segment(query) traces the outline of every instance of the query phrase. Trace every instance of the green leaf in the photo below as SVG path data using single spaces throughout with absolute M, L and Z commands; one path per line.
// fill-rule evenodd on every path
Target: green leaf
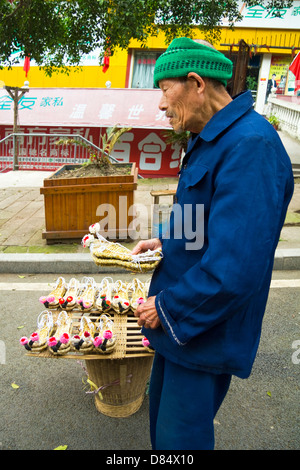
M 267 391 L 267 394 L 270 398 L 272 396 L 271 391 Z
M 66 450 L 68 446 L 66 445 L 61 445 L 57 447 L 52 450 Z
M 15 389 L 19 389 L 19 386 L 13 382 L 11 385 L 12 388 Z

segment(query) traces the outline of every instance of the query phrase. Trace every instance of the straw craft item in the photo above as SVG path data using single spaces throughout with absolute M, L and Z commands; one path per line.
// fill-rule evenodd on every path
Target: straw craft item
M 135 311 L 140 304 L 145 302 L 147 297 L 146 292 L 145 284 L 138 279 L 134 278 L 130 287 L 130 289 L 132 292 L 130 303 L 132 310 Z
M 24 346 L 26 350 L 27 350 L 33 353 L 39 353 L 47 348 L 47 341 L 54 331 L 54 327 L 52 313 L 46 310 L 41 312 L 37 320 L 37 330 L 31 334 L 30 339 L 25 336 L 20 339 L 20 344 Z
M 86 354 L 90 352 L 94 348 L 93 341 L 94 335 L 96 330 L 95 325 L 91 320 L 91 319 L 85 316 L 81 316 L 79 333 L 74 335 L 71 340 L 71 346 L 74 351 L 78 351 Z
M 55 308 L 60 305 L 59 304 L 59 299 L 63 297 L 66 291 L 66 285 L 65 280 L 63 277 L 59 277 L 57 280 L 54 288 L 49 295 L 40 297 L 40 302 L 43 303 L 46 308 Z
M 93 343 L 94 343 L 95 352 L 99 354 L 107 354 L 111 353 L 114 349 L 116 344 L 116 335 L 114 332 L 114 322 L 108 315 L 102 314 L 96 324 L 96 331 Z
M 118 280 L 114 285 L 114 294 L 112 300 L 112 307 L 115 311 L 117 313 L 121 314 L 125 314 L 130 308 L 130 303 L 128 293 L 127 285 L 124 281 Z
M 96 307 L 99 311 L 104 312 L 108 311 L 111 307 L 112 299 L 112 291 L 113 279 L 109 277 L 105 277 L 101 282 L 99 286 L 98 292 L 95 304 Z
M 149 340 L 145 337 L 142 338 L 142 343 L 145 349 L 146 350 L 150 352 L 153 352 L 154 351 L 150 344 Z
M 91 310 L 93 306 L 95 301 L 96 289 L 96 284 L 93 278 L 91 277 L 84 277 L 81 282 L 82 288 L 77 299 L 77 303 L 80 307 L 83 312 L 87 312 Z
M 96 233 L 97 239 L 93 234 L 89 234 L 82 238 L 82 243 L 84 247 L 90 247 L 91 256 L 96 265 L 105 266 L 121 266 L 133 272 L 146 272 L 154 270 L 161 260 L 162 254 L 161 249 L 153 250 L 149 250 L 146 252 L 135 255 L 132 255 L 131 250 L 118 243 L 108 241 L 98 233 Z
M 67 286 L 67 289 L 65 295 L 59 299 L 59 303 L 62 308 L 68 310 L 74 309 L 72 308 L 76 307 L 78 291 L 79 293 L 80 284 L 78 280 L 74 278 L 72 278 L 69 282 Z
M 97 410 L 105 415 L 116 418 L 124 418 L 129 416 L 136 412 L 142 404 L 144 399 L 146 386 L 150 376 L 153 359 L 153 356 L 148 354 L 147 356 L 135 357 L 126 360 L 122 359 L 106 360 L 90 360 L 86 361 L 86 370 L 89 378 L 98 389 L 92 391 L 95 397 L 95 405 Z
M 56 329 L 54 335 L 48 339 L 48 349 L 52 354 L 57 355 L 62 355 L 66 354 L 70 351 L 71 347 L 70 343 L 71 325 L 71 316 L 65 311 L 61 311 L 59 314 L 55 324 Z

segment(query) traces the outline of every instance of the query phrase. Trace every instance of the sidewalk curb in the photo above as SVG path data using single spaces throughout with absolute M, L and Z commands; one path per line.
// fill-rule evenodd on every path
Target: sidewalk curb
M 109 267 L 108 268 L 97 266 L 93 261 L 89 253 L 48 254 L 32 253 L 10 253 L 8 254 L 0 253 L 0 273 L 33 273 L 40 274 L 44 273 L 71 274 L 81 273 L 83 274 L 110 273 L 124 272 L 125 269 Z
M 98 266 L 93 262 L 89 253 L 65 254 L 50 254 L 28 253 L 0 253 L 0 273 L 29 273 L 33 274 L 52 273 L 73 274 L 80 273 L 84 274 L 109 273 L 125 273 L 123 268 L 104 267 Z M 300 249 L 277 249 L 275 254 L 274 265 L 274 270 L 300 270 Z
M 277 249 L 275 253 L 274 265 L 273 269 L 276 270 L 299 270 L 300 268 L 300 248 L 283 248 L 281 249 Z

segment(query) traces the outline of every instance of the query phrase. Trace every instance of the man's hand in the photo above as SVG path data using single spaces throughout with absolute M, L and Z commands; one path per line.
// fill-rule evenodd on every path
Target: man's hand
M 139 305 L 134 314 L 138 319 L 138 325 L 147 328 L 155 329 L 156 328 L 160 325 L 160 320 L 157 313 L 155 305 L 155 296 L 151 296 L 153 297 L 149 297 L 147 301 Z
M 153 329 L 157 328 L 160 324 L 160 320 L 157 313 L 155 305 L 155 296 L 147 298 L 147 301 L 142 304 L 140 304 L 134 313 L 135 316 L 138 317 L 138 325 Z M 142 240 L 136 245 L 132 251 L 133 256 L 134 255 L 145 252 L 149 250 L 155 250 L 162 247 L 161 241 L 157 238 L 146 240 Z
M 141 253 L 143 253 L 149 250 L 155 250 L 159 248 L 162 248 L 162 244 L 160 240 L 158 238 L 154 238 L 152 239 L 146 240 L 142 240 L 139 242 L 137 244 L 132 251 L 131 254 L 135 255 Z

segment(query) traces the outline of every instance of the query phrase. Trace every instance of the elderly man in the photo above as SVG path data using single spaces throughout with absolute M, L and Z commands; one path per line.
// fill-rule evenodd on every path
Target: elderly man
M 246 91 L 233 99 L 228 95 L 225 86 L 232 73 L 232 62 L 214 48 L 187 38 L 177 38 L 157 60 L 154 75 L 155 84 L 160 86 L 162 94 L 159 108 L 164 111 L 175 131 L 187 130 L 192 133 L 182 165 L 176 196 L 177 201 L 172 211 L 168 234 L 160 239 L 142 240 L 134 247 L 133 254 L 162 246 L 163 258 L 153 275 L 147 302 L 139 306 L 135 313 L 143 332 L 155 350 L 155 355 L 150 386 L 150 431 L 153 450 L 214 449 L 213 420 L 228 390 L 232 375 L 245 379 L 250 375 L 260 339 L 261 327 L 271 279 L 274 255 L 293 189 L 293 177 L 290 160 L 276 132 L 267 120 L 254 111 L 251 93 Z M 203 232 L 202 243 L 195 239 L 200 228 Z

